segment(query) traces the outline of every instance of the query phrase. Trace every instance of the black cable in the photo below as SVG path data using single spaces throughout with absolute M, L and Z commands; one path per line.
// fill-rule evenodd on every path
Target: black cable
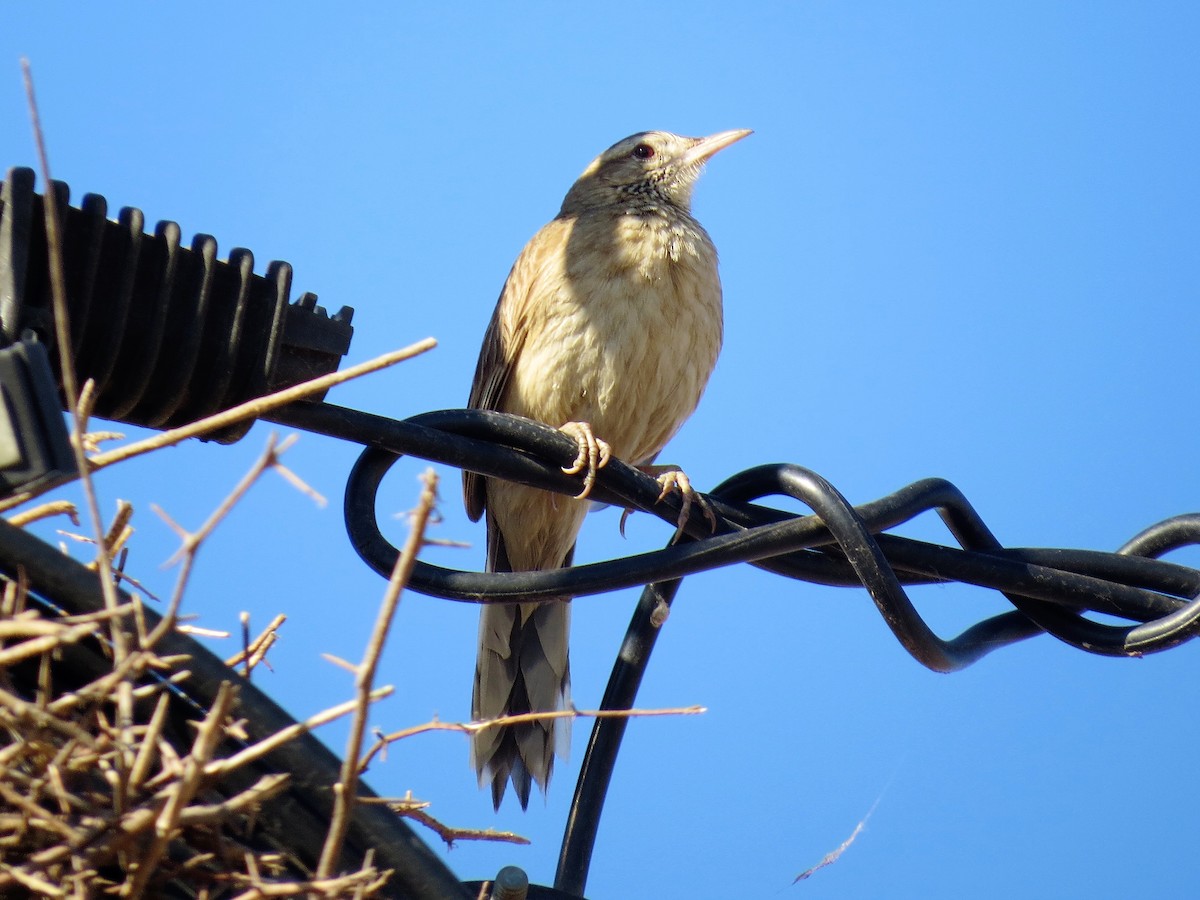
M 1109 655 L 1138 655 L 1170 648 L 1200 630 L 1200 606 L 1180 608 L 1200 592 L 1200 574 L 1190 568 L 1124 553 L 1002 548 L 963 495 L 950 482 L 930 478 L 855 509 L 826 480 L 799 467 L 781 464 L 756 467 L 734 476 L 709 495 L 722 521 L 715 534 L 695 509 L 687 530 L 696 540 L 657 551 L 547 572 L 479 573 L 417 563 L 409 587 L 434 596 L 468 602 L 511 602 L 518 598 L 590 595 L 687 575 L 736 562 L 750 562 L 789 577 L 829 584 L 864 585 L 903 646 L 924 664 L 941 672 L 960 668 L 999 646 L 985 625 L 945 643 L 930 632 L 907 598 L 902 585 L 956 580 L 999 590 L 1042 630 L 1087 651 Z M 386 578 L 399 551 L 381 534 L 374 501 L 383 477 L 403 452 L 564 493 L 577 491 L 577 484 L 557 469 L 574 458 L 574 443 L 559 432 L 510 415 L 466 410 L 429 413 L 401 422 L 324 404 L 301 404 L 283 410 L 277 421 L 368 444 L 346 483 L 345 516 L 351 543 L 366 563 Z M 660 488 L 654 479 L 616 461 L 600 472 L 596 498 L 643 508 L 671 522 L 679 513 L 677 497 L 655 504 Z M 938 511 L 962 549 L 878 533 L 930 510 Z M 817 511 L 817 516 L 798 516 L 747 502 L 775 494 L 794 497 Z M 1114 626 L 1088 621 L 1079 610 L 1099 611 L 1148 625 Z M 1172 526 L 1178 543 L 1200 542 L 1184 523 Z M 1012 631 L 1003 619 L 1000 634 Z

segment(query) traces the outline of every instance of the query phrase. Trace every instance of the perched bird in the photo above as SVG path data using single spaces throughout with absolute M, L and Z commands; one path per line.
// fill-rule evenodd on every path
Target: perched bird
M 571 187 L 557 216 L 532 238 L 513 264 L 487 329 L 470 393 L 469 407 L 517 414 L 561 429 L 577 441 L 580 455 L 566 473 L 584 475 L 583 490 L 576 499 L 464 472 L 464 498 L 472 521 L 486 514 L 488 571 L 533 571 L 570 565 L 596 471 L 613 456 L 646 468 L 694 410 L 715 364 L 722 341 L 722 296 L 715 245 L 690 212 L 692 190 L 707 158 L 752 132 L 738 129 L 696 139 L 665 132 L 644 132 L 623 139 L 598 156 Z M 548 601 L 482 606 L 472 708 L 474 719 L 561 709 L 569 705 L 569 596 Z M 564 757 L 569 741 L 569 719 L 484 729 L 473 736 L 472 756 L 481 784 L 489 778 L 497 810 L 510 778 L 523 808 L 527 806 L 532 779 L 545 791 L 556 754 Z M 691 487 L 680 472 L 661 475 L 664 492 L 678 487 L 688 500 Z

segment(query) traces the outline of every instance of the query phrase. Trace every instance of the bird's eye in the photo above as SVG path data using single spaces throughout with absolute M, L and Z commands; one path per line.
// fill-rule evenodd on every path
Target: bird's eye
M 633 157 L 642 160 L 647 160 L 653 158 L 655 154 L 655 149 L 650 145 L 646 143 L 640 143 L 634 147 L 632 153 Z

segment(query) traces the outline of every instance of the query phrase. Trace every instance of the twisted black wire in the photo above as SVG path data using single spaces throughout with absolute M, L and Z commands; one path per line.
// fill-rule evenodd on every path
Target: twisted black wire
M 466 572 L 418 562 L 409 586 L 423 593 L 463 602 L 510 602 L 519 598 L 587 595 L 681 577 L 734 562 L 749 562 L 786 576 L 827 585 L 864 585 L 899 641 L 921 663 L 940 672 L 959 669 L 1000 646 L 1045 631 L 1080 649 L 1107 655 L 1136 656 L 1171 648 L 1200 632 L 1200 571 L 1155 558 L 1170 550 L 1200 542 L 1200 515 L 1179 516 L 1148 529 L 1117 552 L 1002 547 L 961 492 L 943 479 L 925 479 L 856 509 L 820 476 L 793 464 L 779 464 L 752 468 L 725 481 L 708 496 L 720 520 L 716 534 L 695 508 L 685 531 L 693 541 L 619 559 L 545 572 L 501 573 Z M 297 404 L 276 414 L 275 421 L 367 444 L 347 483 L 344 513 L 352 544 L 368 565 L 386 577 L 399 551 L 379 532 L 374 495 L 387 471 L 403 453 L 565 493 L 575 493 L 578 482 L 558 470 L 574 459 L 575 443 L 557 431 L 517 417 L 474 410 L 440 411 L 398 421 L 326 404 Z M 947 642 L 933 635 L 913 607 L 902 586 L 958 580 L 1001 591 L 1031 627 L 1016 627 L 1011 613 L 990 618 Z M 660 487 L 654 479 L 615 460 L 600 473 L 595 499 L 643 509 L 673 523 L 681 510 L 675 495 L 656 503 Z M 961 547 L 944 546 L 880 532 L 932 510 L 937 511 Z M 791 496 L 815 510 L 816 516 L 800 516 L 748 502 L 772 495 Z M 1081 609 L 1100 612 L 1139 623 L 1131 626 L 1104 625 L 1081 616 Z
M 1002 547 L 964 495 L 947 480 L 925 478 L 878 500 L 855 507 L 821 476 L 794 464 L 758 466 L 732 476 L 706 496 L 719 519 L 715 529 L 693 508 L 684 541 L 657 551 L 553 571 L 499 574 L 460 571 L 417 562 L 409 587 L 445 599 L 484 603 L 539 597 L 582 596 L 645 584 L 601 704 L 604 709 L 631 708 L 658 634 L 656 610 L 671 603 L 683 576 L 743 561 L 791 578 L 829 585 L 864 587 L 902 646 L 922 664 L 941 673 L 961 669 L 996 649 L 1044 632 L 1084 651 L 1111 656 L 1138 656 L 1175 647 L 1200 633 L 1200 570 L 1157 559 L 1165 553 L 1200 542 L 1200 514 L 1181 515 L 1147 528 L 1115 552 Z M 398 421 L 322 403 L 293 405 L 273 415 L 275 421 L 367 445 L 347 482 L 344 511 L 350 540 L 364 562 L 387 578 L 399 552 L 379 531 L 375 507 L 378 488 L 389 469 L 405 454 L 572 495 L 579 485 L 560 471 L 574 460 L 576 443 L 557 431 L 517 417 L 476 410 L 447 410 Z M 564 836 L 554 888 L 582 897 L 602 807 L 627 720 L 597 719 L 589 740 Z M 903 586 L 954 581 L 979 585 L 1001 591 L 1015 610 L 985 619 L 947 641 L 934 634 L 913 606 Z M 682 509 L 676 496 L 658 502 L 660 486 L 654 479 L 615 460 L 599 473 L 594 499 L 648 511 L 674 525 Z M 883 532 L 928 511 L 936 511 L 959 546 L 943 546 Z M 812 508 L 814 515 L 801 516 L 752 502 L 770 496 L 789 496 Z M 1109 625 L 1085 617 L 1083 611 L 1101 612 L 1135 624 Z

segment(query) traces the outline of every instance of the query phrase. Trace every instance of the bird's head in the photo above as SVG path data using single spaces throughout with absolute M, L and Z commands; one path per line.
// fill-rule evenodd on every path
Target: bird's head
M 715 153 L 752 133 L 748 130 L 730 130 L 702 138 L 686 137 L 663 131 L 642 132 L 623 139 L 602 153 L 585 169 L 566 196 L 560 215 L 623 204 L 654 206 L 671 205 L 685 212 L 690 210 L 692 190 L 705 162 Z

